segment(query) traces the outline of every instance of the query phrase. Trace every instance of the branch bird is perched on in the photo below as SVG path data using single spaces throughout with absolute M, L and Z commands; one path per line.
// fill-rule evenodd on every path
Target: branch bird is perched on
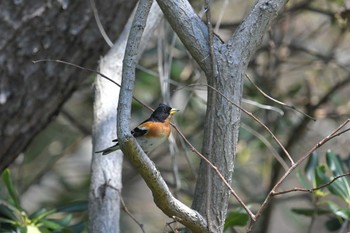
M 157 109 L 152 113 L 150 117 L 135 128 L 130 132 L 137 140 L 137 141 L 144 151 L 147 154 L 155 149 L 169 137 L 171 130 L 170 121 L 172 117 L 178 110 L 170 107 L 164 104 L 160 103 Z M 118 139 L 112 141 L 117 143 L 115 145 L 100 151 L 95 152 L 97 153 L 102 153 L 102 155 L 105 155 L 120 149 Z

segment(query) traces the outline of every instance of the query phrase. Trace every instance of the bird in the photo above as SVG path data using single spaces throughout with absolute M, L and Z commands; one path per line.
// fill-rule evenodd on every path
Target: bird
M 149 118 L 144 121 L 131 131 L 132 136 L 135 137 L 138 143 L 144 151 L 147 154 L 151 152 L 164 142 L 169 136 L 171 132 L 171 128 L 170 123 L 172 116 L 178 112 L 179 110 L 168 106 L 168 105 L 161 103 L 159 105 L 151 115 Z M 120 149 L 118 139 L 111 140 L 117 144 L 102 150 L 94 152 L 96 153 L 102 153 L 102 155 L 106 155 L 112 152 Z

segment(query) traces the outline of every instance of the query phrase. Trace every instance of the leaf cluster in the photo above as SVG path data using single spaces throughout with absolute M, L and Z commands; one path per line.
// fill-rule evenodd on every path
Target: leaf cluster
M 6 169 L 2 174 L 2 179 L 5 185 L 8 195 L 8 200 L 0 200 L 0 226 L 1 232 L 18 233 L 18 232 L 39 233 L 57 232 L 76 233 L 82 232 L 86 227 L 86 223 L 84 220 L 76 221 L 74 214 L 85 212 L 87 209 L 87 202 L 85 201 L 75 202 L 65 206 L 58 208 L 51 209 L 41 208 L 29 214 L 21 205 L 19 196 L 11 178 L 10 170 Z
M 297 175 L 299 180 L 303 185 L 304 187 L 313 191 L 313 200 L 315 208 L 293 208 L 292 211 L 296 214 L 311 217 L 315 217 L 323 215 L 329 216 L 329 219 L 326 221 L 325 226 L 329 231 L 339 230 L 344 222 L 350 220 L 350 210 L 349 206 L 350 202 L 350 188 L 348 176 L 342 176 L 350 172 L 350 156 L 343 160 L 339 155 L 334 154 L 330 149 L 326 153 L 326 164 L 320 163 L 318 154 L 314 151 L 310 156 L 304 171 L 304 175 L 300 170 Z

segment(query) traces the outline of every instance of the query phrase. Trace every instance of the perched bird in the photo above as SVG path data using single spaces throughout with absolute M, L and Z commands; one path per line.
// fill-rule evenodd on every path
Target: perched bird
M 130 132 L 137 140 L 137 141 L 144 151 L 147 154 L 155 149 L 169 137 L 171 130 L 170 121 L 172 117 L 178 110 L 170 107 L 164 104 L 160 103 L 157 109 L 152 113 L 150 117 L 135 128 Z M 102 155 L 105 155 L 120 149 L 118 139 L 112 141 L 117 143 L 115 145 L 100 151 L 95 152 L 97 153 L 102 153 Z

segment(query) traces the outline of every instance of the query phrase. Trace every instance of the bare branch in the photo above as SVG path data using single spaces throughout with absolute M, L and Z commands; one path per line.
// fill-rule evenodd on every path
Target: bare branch
M 98 73 L 95 85 L 94 120 L 93 131 L 93 148 L 105 148 L 110 144 L 110 140 L 116 137 L 117 104 L 120 90 L 110 83 L 110 81 L 118 87 L 121 80 L 122 72 L 122 62 L 126 46 L 127 36 L 129 32 L 131 24 L 131 20 L 127 23 L 122 34 L 114 45 L 101 60 L 99 68 L 102 72 L 97 72 L 93 70 L 87 69 L 86 70 L 92 71 Z M 117 194 L 115 190 L 120 190 L 122 185 L 121 182 L 121 170 L 123 157 L 121 151 L 116 151 L 112 156 L 103 156 L 94 153 L 92 159 L 92 165 L 90 193 L 89 200 L 89 212 L 90 216 L 89 227 L 92 232 L 105 232 L 106 228 L 111 229 L 115 232 L 119 232 L 119 221 L 115 221 L 119 218 L 120 210 L 119 208 L 120 204 L 119 191 Z M 158 18 L 159 12 L 154 7 L 149 17 L 152 19 L 145 29 L 150 34 L 152 34 L 154 25 L 158 23 L 154 19 Z M 144 36 L 143 42 L 145 45 L 148 38 Z M 69 64 L 81 69 L 86 69 L 79 66 Z M 140 48 L 139 51 L 141 54 L 144 48 Z M 110 189 L 111 185 L 116 189 Z M 104 185 L 108 182 L 110 186 Z M 60 61 L 62 63 L 68 64 L 69 63 Z M 139 59 L 137 56 L 135 59 Z
M 290 105 L 288 105 L 280 101 L 273 98 L 260 89 L 250 77 L 246 74 L 247 79 L 253 84 L 253 85 L 262 95 L 276 103 L 288 108 L 289 108 L 298 112 L 305 116 L 314 121 L 316 121 L 316 119 L 310 116 L 302 111 L 298 109 L 294 106 Z
M 132 220 L 139 226 L 143 233 L 145 233 L 145 231 L 142 223 L 139 222 L 135 217 L 129 210 L 126 205 L 122 196 L 120 190 L 119 190 L 111 185 L 110 185 L 108 181 L 106 185 L 107 186 L 117 191 L 118 191 L 119 195 L 123 210 L 127 213 Z
M 255 220 L 255 216 L 251 211 L 248 206 L 247 207 L 243 201 L 233 189 L 220 172 L 214 164 L 213 164 L 203 155 L 192 145 L 182 133 L 173 123 L 172 125 L 178 133 L 184 140 L 191 150 L 203 159 L 215 172 L 220 178 L 235 198 L 242 206 L 246 211 L 249 214 L 250 218 Z
M 275 195 L 276 191 L 283 182 L 295 168 L 299 166 L 305 159 L 309 157 L 312 152 L 323 145 L 327 142 L 335 137 L 339 136 L 344 133 L 350 131 L 350 128 L 341 131 L 341 129 L 345 127 L 345 125 L 349 123 L 350 119 L 348 119 L 345 121 L 337 128 L 331 133 L 320 141 L 300 158 L 297 162 L 291 166 L 287 172 L 282 176 L 270 191 L 269 193 L 260 207 L 255 216 L 257 221 L 265 209 L 272 198 Z M 247 232 L 251 232 L 252 229 L 255 224 L 256 223 L 252 221 L 249 226 Z
M 79 69 L 89 71 L 99 75 L 103 78 L 111 82 L 117 86 L 120 87 L 120 84 L 116 81 L 104 74 L 94 69 L 92 69 L 80 66 L 66 61 L 58 60 L 44 59 L 40 59 L 42 60 L 35 60 L 31 61 L 35 64 L 35 63 L 44 62 L 55 62 L 60 63 L 78 68 Z M 137 98 L 133 96 L 133 99 L 137 102 L 151 111 L 153 111 L 153 109 L 147 105 Z M 122 44 L 121 46 L 117 41 L 117 43 L 120 46 L 115 46 L 122 49 Z M 107 58 L 106 60 L 108 60 Z
M 240 59 L 240 61 L 249 61 L 254 54 L 256 50 L 261 43 L 263 36 L 270 26 L 271 23 L 286 4 L 287 0 L 261 0 L 257 2 L 257 3 L 237 29 L 234 34 L 231 38 L 227 43 L 227 47 L 232 57 L 232 52 L 236 57 L 232 59 Z M 238 65 L 241 62 L 236 61 Z
M 248 132 L 258 138 L 269 150 L 275 158 L 281 165 L 285 170 L 286 171 L 290 168 L 280 155 L 274 148 L 271 143 L 267 140 L 265 136 L 256 131 L 248 125 L 243 123 L 242 124 L 243 129 L 247 130 Z
M 192 84 L 187 86 L 206 86 L 213 90 L 219 94 L 224 98 L 230 103 L 239 109 L 252 118 L 257 122 L 264 128 L 269 132 L 272 137 L 284 152 L 291 163 L 292 165 L 294 164 L 294 160 L 292 158 L 289 153 L 278 139 L 268 127 L 250 112 L 246 110 L 234 102 L 229 98 L 221 92 L 213 87 L 207 84 Z
M 104 29 L 104 28 L 100 20 L 100 19 L 96 5 L 94 0 L 90 0 L 90 4 L 94 15 L 95 21 L 100 32 L 106 43 L 111 47 L 113 46 L 113 44 L 109 37 Z
M 133 88 L 135 79 L 136 60 L 139 45 L 148 14 L 153 0 L 141 0 L 138 5 L 128 39 L 123 64 L 122 80 L 118 108 L 117 132 L 120 145 L 123 152 L 142 176 L 151 190 L 153 194 L 156 205 L 166 214 L 170 217 L 176 216 L 180 222 L 186 226 L 194 232 L 207 232 L 207 224 L 206 222 L 199 213 L 191 209 L 173 197 L 168 187 L 153 163 L 142 150 L 130 133 L 129 124 Z
M 208 30 L 205 24 L 198 16 L 194 11 L 191 6 L 187 0 L 157 0 L 158 3 L 164 14 L 171 26 L 190 53 L 207 75 L 212 73 L 212 66 L 210 60 L 210 49 L 207 42 L 208 40 Z M 216 37 L 214 37 L 214 46 L 220 43 L 220 40 Z
M 348 173 L 343 174 L 333 177 L 333 179 L 326 183 L 317 187 L 309 189 L 299 188 L 295 188 L 283 191 L 277 192 L 273 192 L 273 194 L 271 195 L 275 196 L 297 191 L 302 192 L 307 192 L 311 193 L 315 191 L 326 187 L 330 185 L 334 182 L 340 178 L 347 176 L 350 176 L 350 172 Z

